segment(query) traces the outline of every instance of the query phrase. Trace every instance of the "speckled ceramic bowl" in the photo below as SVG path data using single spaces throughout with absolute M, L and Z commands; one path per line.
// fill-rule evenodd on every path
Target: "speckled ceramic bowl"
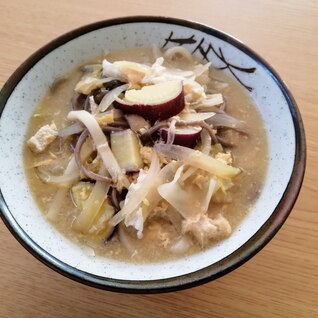
M 110 290 L 129 292 L 158 292 L 175 290 L 197 285 L 214 279 L 227 273 L 242 264 L 260 250 L 274 235 L 282 225 L 293 207 L 302 183 L 305 167 L 305 139 L 303 125 L 295 102 L 286 86 L 275 71 L 259 56 L 236 39 L 213 28 L 192 22 L 170 18 L 156 17 L 128 17 L 99 22 L 78 29 L 68 33 L 51 42 L 32 55 L 27 61 L 20 66 L 3 87 L 0 99 L 1 112 L 0 127 L 0 153 L 1 215 L 4 222 L 16 238 L 35 256 L 53 269 L 66 276 L 89 285 Z M 269 167 L 263 190 L 253 209 L 231 236 L 209 249 L 182 259 L 161 263 L 142 265 L 131 264 L 103 258 L 88 256 L 80 247 L 75 245 L 61 235 L 43 217 L 31 195 L 26 181 L 22 158 L 24 137 L 28 122 L 34 108 L 47 91 L 50 84 L 57 78 L 63 75 L 79 64 L 98 55 L 104 50 L 114 50 L 133 47 L 154 45 L 167 48 L 176 44 L 184 46 L 199 58 L 209 61 L 216 67 L 224 68 L 235 77 L 239 84 L 250 93 L 260 111 L 264 121 L 269 142 Z

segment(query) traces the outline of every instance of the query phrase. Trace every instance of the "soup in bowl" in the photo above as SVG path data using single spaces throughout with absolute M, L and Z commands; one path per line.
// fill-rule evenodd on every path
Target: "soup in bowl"
M 47 264 L 67 276 L 91 285 L 112 290 L 144 292 L 173 290 L 192 286 L 218 277 L 243 263 L 269 241 L 286 219 L 296 199 L 304 173 L 305 151 L 303 127 L 294 101 L 281 79 L 260 57 L 236 40 L 214 29 L 183 20 L 149 17 L 132 17 L 105 21 L 84 27 L 58 38 L 36 53 L 10 78 L 3 90 L 1 124 L 2 171 L 0 175 L 3 219 L 15 235 L 30 251 Z

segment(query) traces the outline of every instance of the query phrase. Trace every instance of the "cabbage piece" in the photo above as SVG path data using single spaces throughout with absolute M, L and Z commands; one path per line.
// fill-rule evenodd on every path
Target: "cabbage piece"
M 107 199 L 107 193 L 109 186 L 106 186 L 97 182 L 93 184 L 89 182 L 80 182 L 71 188 L 71 193 L 73 202 L 80 211 L 80 214 L 74 222 L 72 226 L 77 230 L 86 234 L 97 235 L 102 234 L 106 239 L 112 233 L 113 227 L 108 224 L 109 219 L 114 215 L 114 209 L 112 205 L 110 205 Z M 106 170 L 102 169 L 98 173 L 104 174 Z
M 211 150 L 212 146 L 211 145 L 212 141 L 211 136 L 207 131 L 206 129 L 203 129 L 201 132 L 200 136 L 201 140 L 201 151 L 203 154 L 210 155 Z
M 58 129 L 58 136 L 61 137 L 68 137 L 68 136 L 82 132 L 84 130 L 84 126 L 79 122 L 77 122 L 70 125 L 60 129 L 59 131 Z
M 97 181 L 94 186 L 91 193 L 88 198 L 84 201 L 82 210 L 80 214 L 74 223 L 74 228 L 79 231 L 83 233 L 87 233 L 94 223 L 104 202 L 107 197 L 107 193 L 109 189 L 110 185 L 103 182 Z
M 54 222 L 56 221 L 62 205 L 64 203 L 68 190 L 68 188 L 63 187 L 58 190 L 55 194 L 51 204 L 46 215 L 46 216 L 49 220 Z M 75 182 L 79 177 L 79 170 L 76 164 L 74 157 L 73 156 L 64 172 L 64 173 L 61 177 L 57 177 L 63 186 L 70 186 L 71 182 Z
M 168 134 L 166 144 L 173 144 L 175 138 L 176 130 L 176 119 L 172 119 L 169 125 Z
M 184 182 L 196 172 L 199 169 L 191 166 L 187 168 L 180 178 L 180 181 L 183 182 Z
M 140 240 L 143 236 L 143 233 L 142 235 L 144 222 L 143 211 L 141 207 L 131 213 L 127 215 L 127 216 L 125 219 L 125 224 L 128 228 L 128 226 L 133 226 L 137 231 L 137 236 Z
M 115 225 L 124 220 L 125 226 L 133 226 L 137 231 L 137 237 L 142 239 L 143 224 L 158 205 L 162 198 L 158 192 L 158 186 L 163 183 L 173 179 L 176 170 L 180 164 L 180 162 L 170 162 L 159 171 L 159 167 L 157 170 L 157 164 L 160 165 L 156 161 L 154 167 L 152 159 L 152 171 L 148 170 L 147 175 L 142 169 L 137 180 L 137 183 L 131 185 L 122 209 L 119 213 L 124 209 L 127 204 L 131 206 L 134 201 L 138 201 L 139 202 L 136 208 L 132 210 L 127 207 L 126 209 L 129 213 L 125 212 L 126 216 L 116 214 L 111 221 L 111 224 Z M 140 198 L 139 196 L 144 188 L 145 191 Z M 148 180 L 146 183 L 146 176 Z
M 126 196 L 123 208 L 114 216 L 110 222 L 114 226 L 116 225 L 125 219 L 138 208 L 145 199 L 150 190 L 151 190 L 160 170 L 159 158 L 154 150 L 152 157 L 151 164 L 148 171 L 140 170 L 140 172 L 136 183 L 133 183 L 129 186 L 127 195 Z
M 146 197 L 146 198 L 145 202 L 148 203 L 143 205 L 143 216 L 144 220 L 146 220 L 150 214 L 154 212 L 154 210 L 162 199 L 158 191 L 159 184 L 160 185 L 169 181 L 173 179 L 174 176 L 177 169 L 181 164 L 180 162 L 172 161 L 163 167 L 158 174 L 157 179 L 153 180 L 153 184 Z
M 218 177 L 223 178 L 232 178 L 239 174 L 242 171 L 238 168 L 233 167 L 202 153 L 202 152 L 184 147 L 176 145 L 156 144 L 155 147 L 156 150 L 163 155 L 173 159 L 181 160 L 185 163 L 197 168 L 204 170 Z
M 112 217 L 115 212 L 113 206 L 108 203 L 107 194 L 109 187 L 104 185 L 106 184 L 97 181 L 95 184 L 88 182 L 80 182 L 72 187 L 71 192 L 73 202 L 80 211 L 80 214 L 73 224 L 73 227 L 77 230 L 86 234 L 90 234 L 97 235 L 102 234 L 105 238 L 112 233 L 113 228 L 108 224 L 108 220 Z M 105 174 L 105 169 L 101 168 L 99 172 L 101 174 Z
M 105 200 L 97 216 L 96 220 L 93 225 L 89 230 L 88 234 L 103 236 L 104 240 L 109 238 L 109 236 L 113 233 L 114 227 L 109 224 L 109 221 L 114 214 L 115 212 L 114 207 L 110 204 L 109 204 L 108 200 Z
M 171 182 L 163 184 L 158 187 L 158 191 L 162 198 L 163 198 L 181 214 L 185 219 L 192 218 L 196 218 L 198 215 L 206 213 L 207 210 L 216 185 L 216 179 L 212 177 L 203 180 L 200 187 L 193 182 L 182 185 L 178 182 L 185 166 L 180 166 L 176 172 L 174 178 Z
M 230 235 L 232 231 L 231 227 L 228 221 L 220 213 L 217 217 L 213 219 L 204 214 L 205 215 L 200 215 L 196 218 L 188 219 L 184 220 L 182 224 L 182 229 L 183 233 L 188 233 L 192 235 L 200 244 L 203 248 L 211 240 L 217 240 L 221 238 L 224 238 Z

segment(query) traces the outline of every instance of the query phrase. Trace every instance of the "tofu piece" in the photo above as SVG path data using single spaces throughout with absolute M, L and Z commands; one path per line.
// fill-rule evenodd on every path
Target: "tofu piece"
M 58 134 L 58 132 L 56 126 L 54 122 L 50 125 L 46 125 L 42 127 L 37 131 L 35 135 L 30 138 L 27 142 L 28 145 L 32 152 L 37 153 L 41 153 L 45 151 L 49 144 L 51 144 L 56 138 Z

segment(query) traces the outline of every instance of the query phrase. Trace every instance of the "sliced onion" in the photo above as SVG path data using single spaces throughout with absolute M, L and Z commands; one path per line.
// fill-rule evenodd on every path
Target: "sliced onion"
M 146 135 L 150 136 L 160 129 L 163 128 L 170 126 L 168 125 L 170 124 L 166 121 L 162 121 L 158 122 L 149 129 L 142 133 L 142 136 L 146 136 Z
M 52 202 L 46 215 L 48 219 L 54 222 L 56 221 L 60 211 L 62 205 L 65 201 L 66 196 L 68 191 L 68 188 L 60 188 L 55 194 Z M 63 180 L 65 184 L 69 186 L 79 178 L 79 170 L 76 164 L 75 159 L 76 158 L 72 157 L 62 177 L 66 179 L 70 176 L 72 176 L 73 177 L 69 180 Z
M 79 176 L 78 170 L 75 170 L 71 172 L 73 173 L 60 175 L 58 176 L 52 175 L 39 169 L 36 169 L 36 173 L 37 175 L 41 180 L 42 181 L 46 183 L 55 185 L 61 187 L 69 187 L 70 184 L 78 180 Z
M 160 153 L 170 158 L 183 161 L 186 164 L 188 164 L 194 167 L 199 168 L 221 178 L 233 178 L 241 172 L 241 169 L 230 166 L 199 151 L 184 147 L 175 145 L 155 144 L 155 149 Z
M 114 102 L 117 97 L 126 90 L 128 89 L 129 85 L 130 84 L 125 84 L 115 88 L 109 92 L 105 94 L 105 95 L 102 99 L 99 105 L 99 108 L 100 112 L 103 112 L 108 109 L 110 105 Z
M 77 142 L 74 152 L 74 156 L 78 167 L 84 175 L 94 180 L 102 182 L 111 183 L 112 180 L 108 177 L 101 174 L 93 173 L 95 172 L 91 171 L 84 166 L 80 157 L 80 154 L 81 148 L 84 142 L 88 135 L 88 133 L 87 129 L 85 129 L 80 136 Z
M 219 113 L 207 120 L 208 123 L 211 124 L 216 127 L 227 127 L 231 128 L 242 129 L 245 127 L 245 123 L 225 113 Z
M 205 211 L 207 211 L 209 207 L 210 202 L 212 197 L 215 192 L 217 184 L 217 179 L 215 177 L 211 177 L 209 181 L 209 184 L 207 194 L 205 198 L 202 203 L 202 204 L 204 207 Z
M 48 219 L 54 222 L 56 221 L 62 205 L 65 201 L 66 195 L 67 197 L 68 190 L 71 185 L 78 180 L 80 176 L 80 172 L 75 160 L 74 155 L 69 162 L 64 172 L 63 177 L 62 175 L 58 181 L 57 175 L 53 180 L 51 175 L 49 181 L 56 181 L 55 185 L 60 185 L 63 187 L 58 189 L 53 199 L 48 211 L 47 216 Z M 93 145 L 89 142 L 84 142 L 80 155 L 82 160 L 86 159 L 90 155 L 94 149 Z
M 110 185 L 102 182 L 97 181 L 93 187 L 92 191 L 86 201 L 84 201 L 82 210 L 80 214 L 77 218 L 73 226 L 77 230 L 83 233 L 87 233 L 92 226 L 96 218 L 100 212 L 100 210 L 104 202 L 107 197 L 107 193 L 109 189 Z
M 167 142 L 165 143 L 169 144 L 173 144 L 175 138 L 176 130 L 176 121 L 177 120 L 173 119 L 172 120 L 170 123 L 168 131 Z
M 89 104 L 87 108 L 84 108 L 84 110 L 91 112 L 89 113 L 96 114 L 98 111 L 98 106 L 95 101 L 94 98 L 94 96 L 89 96 Z
M 196 110 L 200 110 L 202 111 L 211 109 L 211 107 L 217 106 L 223 104 L 224 102 L 223 95 L 220 93 L 216 93 L 218 94 L 211 94 L 207 95 L 207 99 L 203 100 L 204 101 L 197 102 L 192 104 L 191 107 Z
M 146 199 L 150 202 L 149 206 L 144 206 L 143 209 L 143 216 L 145 222 L 149 215 L 153 212 L 155 208 L 159 203 L 162 199 L 157 190 L 159 185 L 173 179 L 175 173 L 177 169 L 181 166 L 181 162 L 173 161 L 163 167 L 158 174 L 157 178 L 154 181 L 152 187 L 148 193 L 146 197 Z
M 52 175 L 39 169 L 36 169 L 38 177 L 44 182 L 62 187 L 69 187 L 71 183 L 75 182 L 79 177 L 79 170 L 76 164 L 75 158 L 73 156 L 72 158 L 69 162 L 63 174 L 63 175 L 58 176 Z
M 80 171 L 76 163 L 74 155 L 69 162 L 63 174 L 58 176 L 51 174 L 38 168 L 36 171 L 38 176 L 43 182 L 61 187 L 68 187 L 78 180 L 80 176 Z M 89 142 L 85 142 L 82 147 L 80 154 L 81 160 L 85 160 L 94 150 L 93 144 Z
M 159 173 L 160 169 L 159 159 L 155 151 L 153 151 L 151 162 L 149 169 L 141 181 L 139 176 L 136 184 L 131 184 L 128 191 L 123 208 L 114 216 L 110 222 L 110 224 L 114 226 L 118 224 L 122 221 L 139 207 L 139 206 L 143 201 L 150 190 Z
M 124 187 L 129 188 L 129 182 L 126 176 L 121 169 L 108 144 L 107 139 L 102 130 L 98 124 L 95 118 L 89 113 L 85 111 L 72 111 L 68 114 L 67 118 L 71 120 L 80 120 L 87 128 L 93 140 L 97 150 L 102 159 L 106 169 L 110 174 L 119 191 Z
M 205 112 L 199 113 L 195 112 L 192 112 L 188 113 L 182 113 L 177 116 L 181 119 L 180 120 L 187 122 L 202 121 L 207 120 L 215 116 L 215 113 L 213 112 Z
M 192 166 L 191 166 L 181 175 L 180 180 L 182 182 L 184 182 L 196 172 L 199 169 Z
M 67 126 L 63 128 L 58 131 L 58 136 L 61 137 L 67 137 L 74 134 L 77 134 L 83 131 L 84 129 L 84 125 L 79 122 L 75 122 L 77 123 L 74 123 L 69 126 Z
M 203 129 L 201 132 L 201 152 L 207 155 L 209 155 L 211 150 L 211 143 L 212 139 L 210 135 L 207 130 Z

